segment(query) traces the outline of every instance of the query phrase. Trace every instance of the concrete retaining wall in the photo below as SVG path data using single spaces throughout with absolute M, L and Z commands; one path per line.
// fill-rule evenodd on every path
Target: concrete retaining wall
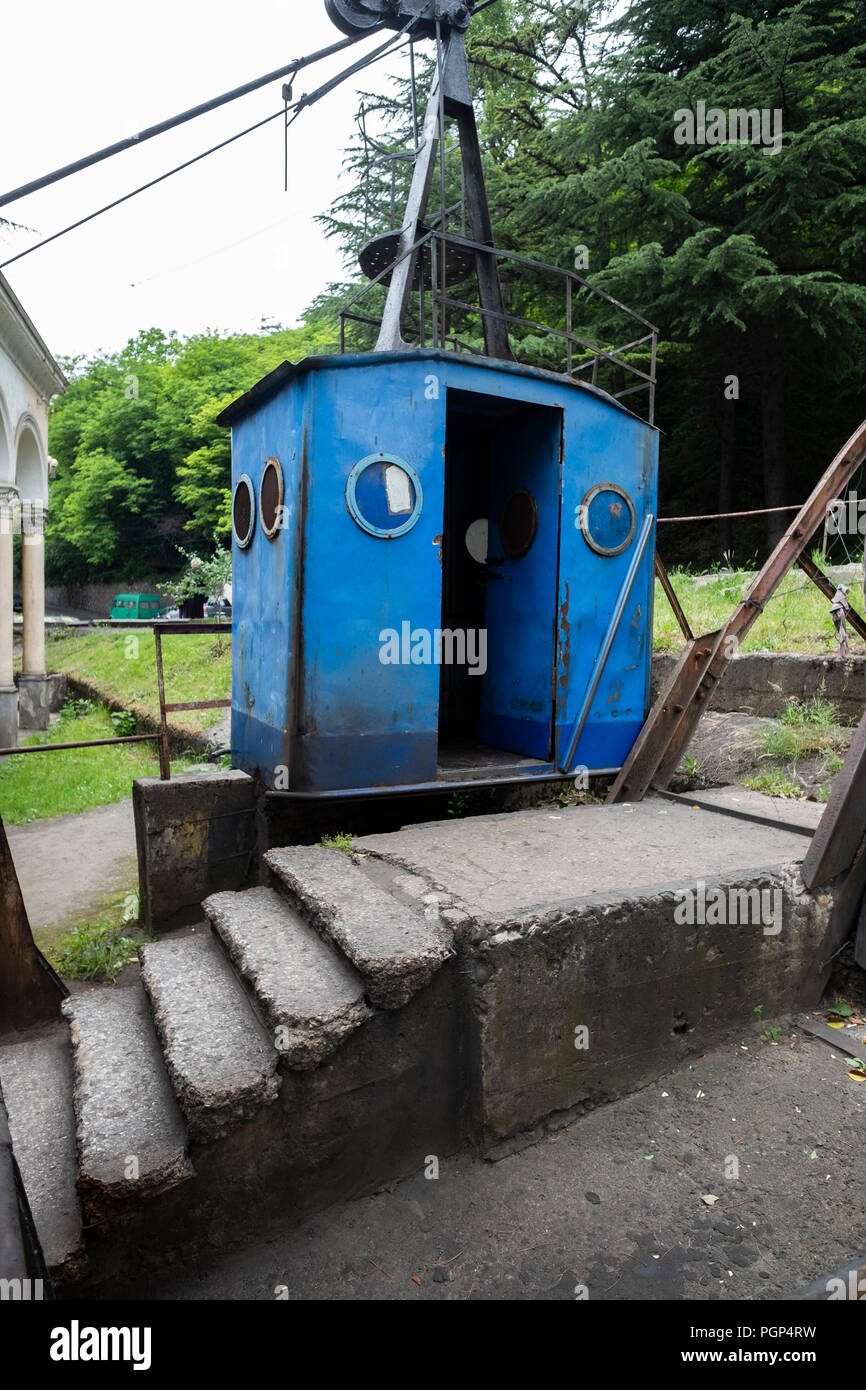
M 180 775 L 165 783 L 156 778 L 136 779 L 133 783 L 133 802 L 138 856 L 141 921 L 148 929 L 166 928 L 201 917 L 200 904 L 211 893 L 242 888 L 257 880 L 255 793 L 254 781 L 242 772 L 232 771 L 205 776 Z
M 754 1035 L 758 1004 L 769 1020 L 817 1002 L 822 982 L 815 968 L 828 927 L 831 897 L 806 893 L 794 865 L 765 876 L 719 879 L 705 888 L 762 889 L 781 893 L 781 931 L 765 936 L 761 926 L 677 925 L 674 916 L 677 903 L 673 892 L 552 915 L 547 921 L 529 917 L 498 930 L 477 948 L 473 964 L 482 1140 L 486 1144 L 532 1126 L 552 1112 L 583 1108 L 637 1089 L 739 1027 Z
M 45 605 L 50 608 L 77 610 L 100 617 L 108 617 L 114 596 L 120 593 L 158 593 L 166 603 L 170 597 L 164 582 L 151 579 L 136 579 L 125 581 L 120 580 L 109 584 L 59 585 L 46 587 Z
M 711 708 L 721 712 L 742 712 L 759 716 L 775 716 L 783 712 L 790 697 L 805 700 L 817 696 L 836 706 L 844 722 L 858 722 L 866 707 L 866 658 L 855 656 L 843 661 L 834 658 L 782 653 L 751 652 L 738 655 L 728 669 L 712 699 Z M 652 665 L 652 695 L 654 700 L 678 659 L 677 653 L 655 653 Z

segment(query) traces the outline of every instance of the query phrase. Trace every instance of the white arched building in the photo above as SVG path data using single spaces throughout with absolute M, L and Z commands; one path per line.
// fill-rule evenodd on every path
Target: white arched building
M 48 683 L 46 679 L 44 627 L 44 526 L 49 500 L 49 460 L 47 450 L 48 407 L 51 397 L 66 390 L 68 383 L 5 278 L 0 273 L 0 748 L 16 745 L 18 725 L 27 728 L 46 728 L 48 723 Z M 18 689 L 13 680 L 13 535 L 20 525 L 22 534 L 23 657 Z

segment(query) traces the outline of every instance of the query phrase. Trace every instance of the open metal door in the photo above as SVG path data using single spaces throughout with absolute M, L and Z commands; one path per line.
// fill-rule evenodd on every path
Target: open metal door
M 490 746 L 545 760 L 552 755 L 554 704 L 553 688 L 556 653 L 555 624 L 558 564 L 560 493 L 563 417 L 560 409 L 525 405 L 502 420 L 491 443 L 487 598 L 486 603 L 487 667 L 482 690 L 479 738 Z

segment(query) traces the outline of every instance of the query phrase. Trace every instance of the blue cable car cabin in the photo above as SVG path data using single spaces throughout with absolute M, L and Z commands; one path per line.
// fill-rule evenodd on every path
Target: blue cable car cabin
M 513 362 L 431 349 L 314 358 L 280 366 L 220 415 L 232 429 L 234 651 L 232 709 L 232 762 L 273 789 L 312 796 L 571 773 L 619 770 L 649 712 L 658 432 L 606 393 L 586 383 Z

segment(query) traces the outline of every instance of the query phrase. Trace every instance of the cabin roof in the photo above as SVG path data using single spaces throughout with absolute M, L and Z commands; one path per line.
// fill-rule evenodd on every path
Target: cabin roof
M 297 363 L 283 362 L 222 411 L 217 418 L 217 424 L 230 426 L 252 413 L 273 398 L 284 385 L 296 378 L 313 371 L 380 366 L 402 362 L 423 360 L 471 365 L 494 373 L 554 382 L 557 386 L 592 395 L 619 412 L 647 423 L 607 393 L 589 383 L 570 379 L 556 372 L 519 363 L 468 354 L 458 354 L 440 349 L 413 349 L 403 352 L 375 352 L 352 355 L 329 354 L 306 357 Z

